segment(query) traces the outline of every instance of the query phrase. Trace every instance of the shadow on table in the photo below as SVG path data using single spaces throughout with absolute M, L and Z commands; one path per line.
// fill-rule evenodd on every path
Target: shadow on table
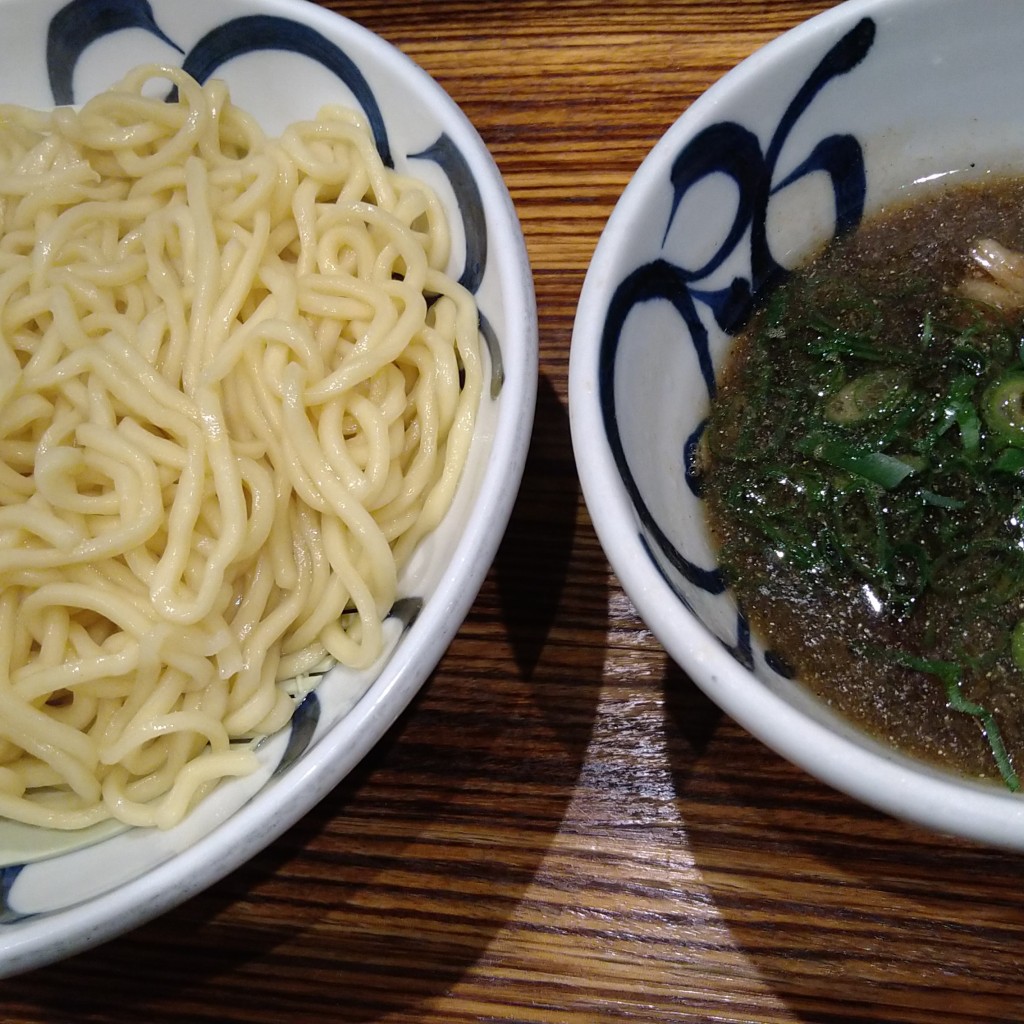
M 541 379 L 535 435 L 519 499 L 494 567 L 460 634 L 419 698 L 351 776 L 280 839 L 220 883 L 148 925 L 68 961 L 4 983 L 3 1000 L 49 1020 L 301 1020 L 370 1021 L 392 1013 L 402 1016 L 445 992 L 481 957 L 514 910 L 546 853 L 573 791 L 593 724 L 603 668 L 602 644 L 576 646 L 565 656 L 546 657 L 563 589 L 574 586 L 587 593 L 600 637 L 607 617 L 607 577 L 588 578 L 576 538 L 581 500 L 572 462 L 566 411 L 549 383 Z M 516 816 L 518 839 L 509 847 L 509 815 Z
M 730 722 L 715 739 L 695 778 L 691 758 L 680 758 L 676 784 L 680 814 L 702 884 L 726 933 L 723 960 L 768 986 L 797 1019 L 816 1024 L 832 1021 L 915 1022 L 935 1019 L 989 1022 L 1019 1020 L 1024 985 L 1024 902 L 1021 898 L 1023 858 L 932 833 L 887 817 L 832 790 L 785 761 Z M 668 703 L 667 734 L 678 734 L 692 726 L 689 707 L 697 688 L 673 665 L 667 669 L 667 691 L 678 695 Z

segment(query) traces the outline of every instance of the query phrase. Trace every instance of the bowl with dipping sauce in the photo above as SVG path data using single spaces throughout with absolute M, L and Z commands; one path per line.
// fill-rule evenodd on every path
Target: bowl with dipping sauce
M 1024 705 L 1024 566 L 1021 562 L 1022 436 L 1021 272 L 1024 114 L 1016 100 L 1024 76 L 1013 41 L 1024 28 L 1024 9 L 994 0 L 968 6 L 949 0 L 852 0 L 806 22 L 753 54 L 691 105 L 656 144 L 622 195 L 597 246 L 579 301 L 570 360 L 570 423 L 583 491 L 601 543 L 626 592 L 666 650 L 714 701 L 763 742 L 825 782 L 893 815 L 990 844 L 1024 849 L 1022 712 Z
M 225 875 L 294 823 L 357 764 L 422 687 L 462 622 L 494 557 L 521 480 L 532 423 L 537 373 L 537 324 L 531 276 L 519 223 L 497 167 L 468 119 L 424 71 L 370 31 L 312 4 L 287 0 L 137 0 L 3 0 L 0 4 L 0 189 L 3 193 L 0 551 L 4 639 L 0 675 L 0 975 L 11 975 L 72 954 L 150 919 Z

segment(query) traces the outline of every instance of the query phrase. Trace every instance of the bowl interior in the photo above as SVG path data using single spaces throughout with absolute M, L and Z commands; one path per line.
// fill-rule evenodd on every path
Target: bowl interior
M 571 426 L 583 488 L 600 539 L 627 592 L 667 650 L 721 706 L 765 742 L 822 779 L 878 807 L 943 830 L 1024 848 L 1023 802 L 995 787 L 977 786 L 898 755 L 839 718 L 767 658 L 723 583 L 708 536 L 693 456 L 720 370 L 734 335 L 761 290 L 837 234 L 885 204 L 951 182 L 1024 171 L 1024 110 L 1014 101 L 1024 77 L 1012 40 L 1024 29 L 1024 9 L 991 0 L 967 7 L 952 0 L 851 0 L 782 36 L 728 74 L 682 115 L 645 160 L 609 220 L 583 287 L 573 337 L 570 376 Z
M 497 549 L 521 479 L 533 416 L 537 366 L 536 316 L 531 276 L 519 224 L 500 175 L 477 133 L 442 89 L 399 51 L 354 23 L 302 0 L 161 0 L 112 6 L 102 0 L 0 0 L 0 94 L 4 101 L 45 108 L 57 102 L 77 103 L 114 84 L 132 67 L 147 62 L 180 65 L 199 77 L 225 78 L 235 103 L 255 115 L 266 132 L 277 135 L 290 121 L 313 117 L 326 102 L 358 107 L 370 121 L 379 148 L 398 170 L 429 180 L 442 200 L 454 238 L 449 271 L 476 295 L 486 347 L 485 385 L 471 451 L 452 507 L 440 527 L 423 542 L 401 574 L 398 601 L 387 624 L 387 649 L 369 671 L 332 670 L 300 708 L 290 726 L 260 747 L 261 772 L 223 785 L 178 826 L 167 831 L 106 828 L 71 836 L 0 822 L 0 976 L 41 965 L 137 925 L 215 881 L 252 855 L 306 812 L 356 764 L 398 716 L 430 674 L 468 611 Z

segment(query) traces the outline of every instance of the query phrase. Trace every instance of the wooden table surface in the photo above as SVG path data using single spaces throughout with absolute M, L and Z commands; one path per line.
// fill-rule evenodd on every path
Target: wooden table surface
M 419 698 L 352 777 L 264 853 L 208 891 L 145 927 L 68 961 L 0 983 L 0 1020 L 12 1022 L 330 1021 L 445 1022 L 903 1022 L 1024 1020 L 1024 859 L 937 836 L 883 817 L 828 789 L 771 753 L 708 703 L 645 630 L 608 567 L 582 501 L 573 465 L 567 415 L 567 361 L 576 299 L 601 226 L 638 163 L 665 129 L 704 89 L 755 48 L 830 4 L 820 0 L 558 0 L 348 1 L 329 4 L 400 47 L 439 80 L 482 132 L 504 174 L 526 232 L 539 303 L 541 368 L 535 434 L 522 489 L 504 544 L 465 626 Z

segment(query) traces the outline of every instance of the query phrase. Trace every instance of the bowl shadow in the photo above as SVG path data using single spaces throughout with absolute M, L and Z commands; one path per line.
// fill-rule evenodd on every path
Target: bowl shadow
M 782 1001 L 795 1019 L 820 1024 L 830 1021 L 917 1022 L 936 1018 L 987 1022 L 1019 1020 L 1024 978 L 1024 907 L 1019 898 L 1022 857 L 930 831 L 889 817 L 827 787 L 766 748 L 729 719 L 722 718 L 696 774 L 691 759 L 678 760 L 675 779 L 679 812 L 698 874 L 740 964 Z M 678 735 L 693 728 L 692 708 L 707 702 L 683 672 L 670 661 L 666 668 L 666 733 Z

